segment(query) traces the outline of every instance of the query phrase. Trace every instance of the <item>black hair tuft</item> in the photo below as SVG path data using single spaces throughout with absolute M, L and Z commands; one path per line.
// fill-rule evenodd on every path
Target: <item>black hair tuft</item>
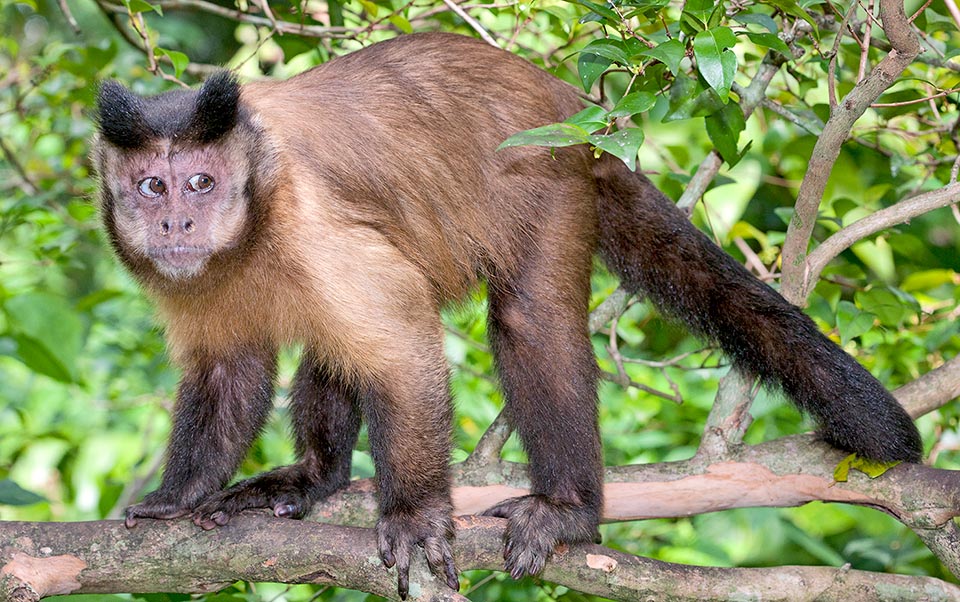
M 128 149 L 140 148 L 149 140 L 155 137 L 156 133 L 146 122 L 143 100 L 116 81 L 104 81 L 99 87 L 97 120 L 99 131 L 106 140 L 117 147 Z
M 186 136 L 201 143 L 209 143 L 217 140 L 233 129 L 237 123 L 239 108 L 240 85 L 235 76 L 229 71 L 220 71 L 208 78 L 200 89 L 195 102 L 194 112 L 186 132 Z

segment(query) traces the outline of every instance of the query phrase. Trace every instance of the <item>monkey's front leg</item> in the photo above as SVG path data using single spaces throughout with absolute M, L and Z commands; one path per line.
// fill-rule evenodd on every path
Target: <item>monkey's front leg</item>
M 308 513 L 313 504 L 349 484 L 352 453 L 360 427 L 360 418 L 355 389 L 322 363 L 313 349 L 308 348 L 304 352 L 292 386 L 290 412 L 296 439 L 297 463 L 276 469 L 246 480 L 208 497 L 196 509 L 193 520 L 201 527 L 209 529 L 226 524 L 232 516 L 247 508 L 269 508 L 279 517 L 301 518 Z
M 452 507 L 448 472 L 451 442 L 452 410 L 448 387 L 448 376 L 439 333 L 427 346 L 412 339 L 411 346 L 393 356 L 395 370 L 367 387 L 360 398 L 362 411 L 368 422 L 370 445 L 376 468 L 381 516 L 376 526 L 379 554 L 386 567 L 398 567 L 398 593 L 405 600 L 408 591 L 410 558 L 417 546 L 422 546 L 432 572 L 456 591 L 460 587 L 454 565 L 451 544 L 454 534 L 451 516 Z
M 233 352 L 231 356 L 217 356 L 196 352 L 185 369 L 179 386 L 173 421 L 173 428 L 168 446 L 166 467 L 159 489 L 147 495 L 142 502 L 126 508 L 126 527 L 133 528 L 139 518 L 171 519 L 191 513 L 201 500 L 222 488 L 235 472 L 254 438 L 265 422 L 271 407 L 275 366 L 275 349 L 249 348 Z

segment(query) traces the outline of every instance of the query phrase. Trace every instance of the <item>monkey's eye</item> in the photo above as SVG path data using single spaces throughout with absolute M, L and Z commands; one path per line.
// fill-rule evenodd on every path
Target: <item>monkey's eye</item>
M 212 177 L 206 174 L 201 173 L 192 176 L 187 182 L 186 187 L 189 191 L 204 193 L 210 191 L 214 186 L 214 181 Z
M 153 198 L 160 196 L 166 191 L 166 185 L 162 180 L 156 177 L 149 177 L 140 181 L 138 187 L 140 194 L 146 197 Z

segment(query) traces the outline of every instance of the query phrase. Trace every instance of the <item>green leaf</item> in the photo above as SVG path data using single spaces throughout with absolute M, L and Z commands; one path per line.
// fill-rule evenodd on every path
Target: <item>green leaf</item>
M 643 91 L 630 93 L 624 96 L 619 100 L 615 106 L 607 115 L 609 118 L 613 118 L 630 116 L 647 111 L 654 106 L 656 99 L 655 95 L 649 92 Z
M 862 311 L 849 301 L 840 301 L 838 305 L 838 309 L 836 318 L 838 330 L 840 334 L 842 344 L 845 344 L 851 340 L 869 331 L 873 326 L 876 316 L 868 312 Z
M 613 10 L 606 6 L 598 4 L 589 0 L 569 0 L 576 4 L 578 4 L 585 7 L 612 25 L 618 25 L 621 21 L 619 15 Z
M 865 311 L 875 314 L 882 324 L 888 326 L 899 326 L 907 319 L 913 315 L 915 311 L 910 299 L 903 299 L 887 288 L 876 287 L 866 291 L 860 291 L 855 294 L 855 301 Z
M 960 283 L 960 275 L 952 270 L 944 269 L 934 269 L 915 272 L 906 277 L 901 285 L 902 290 L 909 292 L 914 291 L 927 291 L 946 284 L 955 285 Z
M 328 0 L 329 26 L 344 26 L 343 12 L 342 9 L 344 3 L 340 0 Z
M 726 162 L 732 167 L 738 163 L 741 157 L 738 148 L 739 137 L 746 124 L 742 110 L 737 103 L 728 103 L 722 110 L 705 118 L 706 129 L 709 137 L 717 150 Z
M 409 20 L 401 15 L 393 15 L 388 18 L 390 23 L 397 27 L 401 32 L 408 34 L 413 33 L 413 29 L 412 25 Z
M 792 60 L 794 57 L 786 43 L 773 33 L 758 33 L 746 32 L 747 37 L 756 45 L 772 49 L 780 53 L 787 58 Z
M 628 128 L 606 135 L 590 135 L 589 142 L 594 146 L 619 158 L 632 170 L 636 169 L 637 156 L 644 139 L 643 132 L 638 128 Z
M 578 57 L 577 65 L 579 78 L 584 91 L 589 93 L 593 85 L 596 81 L 607 69 L 613 63 L 610 59 L 596 54 L 581 52 Z
M 608 127 L 610 123 L 607 113 L 602 107 L 596 106 L 590 106 L 564 120 L 564 123 L 577 126 L 589 133 Z
M 815 37 L 819 40 L 819 31 L 816 23 L 809 13 L 802 8 L 795 0 L 765 0 L 765 3 L 770 5 L 789 15 L 802 19 L 811 25 Z
M 669 107 L 668 113 L 662 118 L 666 122 L 713 114 L 723 108 L 723 104 L 712 89 L 702 87 L 701 83 L 681 73 L 676 78 L 670 90 Z
M 497 150 L 511 147 L 528 145 L 554 147 L 562 147 L 589 142 L 589 133 L 581 127 L 567 123 L 556 123 L 528 130 L 515 134 L 500 144 Z
M 143 0 L 124 0 L 124 4 L 129 11 L 130 12 L 135 14 L 145 12 L 152 10 L 161 16 L 163 15 L 162 8 L 159 6 L 151 4 Z
M 44 497 L 22 488 L 12 480 L 6 479 L 0 480 L 0 505 L 21 506 L 29 505 L 41 502 L 46 501 Z
M 169 58 L 174 68 L 176 77 L 180 77 L 189 64 L 189 56 L 181 52 L 160 48 L 155 48 L 155 55 L 165 56 Z
M 367 13 L 371 17 L 376 17 L 379 11 L 379 7 L 375 4 L 369 0 L 357 0 L 362 7 Z
M 693 40 L 693 48 L 697 63 L 698 70 L 710 87 L 716 91 L 722 102 L 726 103 L 732 86 L 737 66 L 736 55 L 728 49 L 736 45 L 736 37 L 728 27 L 716 27 L 716 28 L 698 33 Z
M 685 56 L 686 49 L 683 43 L 676 39 L 672 39 L 658 45 L 655 47 L 641 52 L 640 55 L 647 56 L 660 61 L 666 65 L 674 75 L 678 74 L 680 62 Z
M 779 31 L 776 22 L 768 15 L 761 13 L 740 13 L 733 17 L 733 19 L 738 22 L 744 24 L 753 24 L 761 26 L 767 29 L 770 33 L 775 34 Z
M 8 299 L 4 304 L 18 348 L 17 355 L 31 369 L 61 381 L 68 382 L 74 380 L 76 359 L 82 346 L 82 323 L 76 312 L 63 298 L 45 293 L 28 293 Z
M 685 4 L 683 10 L 684 16 L 692 16 L 701 26 L 697 29 L 703 29 L 707 27 L 716 9 L 716 4 L 714 0 L 688 0 Z
M 580 51 L 582 53 L 594 54 L 608 59 L 612 62 L 626 67 L 630 63 L 628 54 L 624 50 L 622 41 L 610 39 L 599 39 L 591 42 Z
M 887 462 L 883 462 L 860 457 L 856 454 L 851 454 L 842 460 L 837 466 L 834 471 L 834 480 L 837 482 L 846 482 L 849 477 L 849 472 L 852 468 L 865 474 L 872 479 L 876 478 L 884 474 L 888 470 L 901 463 L 900 461 Z

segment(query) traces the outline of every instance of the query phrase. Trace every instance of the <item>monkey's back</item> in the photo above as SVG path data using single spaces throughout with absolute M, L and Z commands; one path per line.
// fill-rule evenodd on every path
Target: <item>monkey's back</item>
M 395 246 L 428 277 L 439 302 L 462 296 L 480 276 L 511 272 L 557 215 L 595 231 L 595 190 L 590 186 L 591 158 L 584 148 L 561 149 L 552 155 L 547 149 L 525 147 L 495 151 L 499 144 L 513 133 L 561 120 L 583 108 L 575 89 L 515 56 L 474 39 L 450 34 L 405 35 L 335 59 L 285 82 L 244 86 L 243 98 L 265 121 L 289 170 L 317 180 L 316 209 L 327 219 L 337 219 L 337 227 L 352 226 L 374 230 Z

